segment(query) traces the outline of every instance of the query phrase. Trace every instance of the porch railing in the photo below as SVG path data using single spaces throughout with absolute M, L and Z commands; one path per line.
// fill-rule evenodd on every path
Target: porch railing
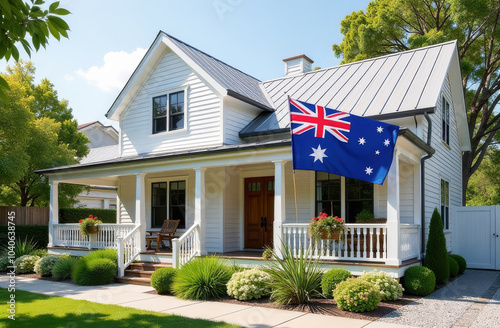
M 140 225 L 138 225 L 129 232 L 126 236 L 117 238 L 118 264 L 118 277 L 124 277 L 125 269 L 137 258 L 140 253 L 141 248 L 140 245 L 141 236 Z
M 117 248 L 117 237 L 123 237 L 134 228 L 134 224 L 99 224 L 99 229 L 97 234 L 86 237 L 82 237 L 80 231 L 80 226 L 77 222 L 73 224 L 54 224 L 53 227 L 54 231 L 53 242 L 53 246 L 78 247 L 105 249 L 103 248 Z
M 179 268 L 188 262 L 193 258 L 200 255 L 200 228 L 199 224 L 195 224 L 189 228 L 180 238 L 176 238 L 172 240 L 172 263 L 174 268 Z
M 400 235 L 400 255 L 402 261 L 415 258 L 419 258 L 420 254 L 419 255 L 420 246 L 419 248 L 420 242 L 420 237 L 419 230 L 420 226 L 412 224 L 401 224 L 400 227 L 401 234 Z
M 387 228 L 386 224 L 346 224 L 340 240 L 320 240 L 315 243 L 308 233 L 308 222 L 301 224 L 283 224 L 283 239 L 288 247 L 290 247 L 294 255 L 299 255 L 301 250 L 305 250 L 311 247 L 314 257 L 329 260 L 346 260 L 369 261 L 385 261 L 387 258 Z

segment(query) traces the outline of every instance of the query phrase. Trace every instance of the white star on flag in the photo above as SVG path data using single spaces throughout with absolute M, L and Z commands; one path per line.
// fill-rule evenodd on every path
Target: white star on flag
M 366 139 L 365 141 L 364 137 L 359 138 L 359 141 L 358 141 L 360 145 L 364 145 L 366 143 Z
M 382 126 L 378 126 L 380 127 L 377 127 L 377 131 L 378 133 L 382 133 L 383 131 L 383 130 Z
M 365 170 L 366 174 L 371 175 L 373 172 L 373 168 L 369 167 L 368 166 Z
M 384 142 L 384 146 L 388 147 L 390 144 L 390 143 L 389 139 L 385 139 Z
M 379 149 L 378 151 L 377 149 L 375 152 L 376 155 L 379 155 L 380 153 Z
M 314 161 L 315 163 L 318 159 L 321 163 L 323 163 L 323 159 L 324 157 L 328 157 L 325 153 L 326 149 L 321 149 L 321 147 L 319 144 L 317 149 L 314 149 L 312 146 L 311 148 L 313 151 L 313 153 L 308 156 L 310 156 L 314 157 Z

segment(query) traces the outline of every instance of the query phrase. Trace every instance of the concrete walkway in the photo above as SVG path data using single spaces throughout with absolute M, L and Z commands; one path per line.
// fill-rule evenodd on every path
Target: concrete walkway
M 462 276 L 430 295 L 390 313 L 376 322 L 383 324 L 409 324 L 421 327 L 438 327 L 443 328 L 447 327 L 460 328 L 470 327 L 485 328 L 489 327 L 494 328 L 500 327 L 500 271 L 466 270 Z
M 353 328 L 363 327 L 372 328 L 388 328 L 409 327 L 404 325 L 384 322 L 373 322 L 365 320 L 350 319 L 331 316 L 265 308 L 253 306 L 215 302 L 185 301 L 172 296 L 163 296 L 146 293 L 153 290 L 151 287 L 125 284 L 114 284 L 102 286 L 80 286 L 70 283 L 24 278 L 18 277 L 16 284 L 17 289 L 48 295 L 60 296 L 80 300 L 85 300 L 105 304 L 111 304 L 178 315 L 186 317 L 203 319 L 215 321 L 222 321 L 246 327 L 261 328 L 269 327 L 292 328 L 338 327 Z M 8 276 L 0 275 L 0 287 L 6 288 L 8 284 Z

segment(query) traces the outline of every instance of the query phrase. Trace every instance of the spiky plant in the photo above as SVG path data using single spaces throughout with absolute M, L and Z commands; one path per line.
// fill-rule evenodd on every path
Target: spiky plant
M 272 277 L 271 287 L 272 289 L 270 299 L 277 303 L 286 305 L 291 304 L 305 304 L 310 302 L 312 298 L 320 297 L 322 271 L 318 261 L 312 257 L 312 253 L 310 249 L 305 251 L 301 250 L 295 259 L 292 250 L 283 242 L 281 242 L 283 255 L 283 260 L 272 250 L 272 257 L 275 261 L 269 262 L 267 271 Z

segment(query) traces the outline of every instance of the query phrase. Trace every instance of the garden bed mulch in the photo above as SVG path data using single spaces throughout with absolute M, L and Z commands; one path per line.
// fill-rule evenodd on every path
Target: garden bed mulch
M 239 301 L 228 296 L 219 299 L 211 300 L 213 302 L 218 302 L 261 307 L 278 309 L 318 314 L 335 316 L 348 318 L 359 319 L 374 321 L 399 308 L 412 302 L 416 301 L 422 297 L 419 296 L 403 295 L 403 297 L 396 301 L 386 302 L 380 302 L 378 306 L 374 311 L 362 313 L 357 313 L 339 310 L 334 299 L 314 299 L 307 305 L 282 305 L 271 302 L 268 297 L 256 300 L 243 301 Z M 157 291 L 150 291 L 149 294 L 157 294 Z

